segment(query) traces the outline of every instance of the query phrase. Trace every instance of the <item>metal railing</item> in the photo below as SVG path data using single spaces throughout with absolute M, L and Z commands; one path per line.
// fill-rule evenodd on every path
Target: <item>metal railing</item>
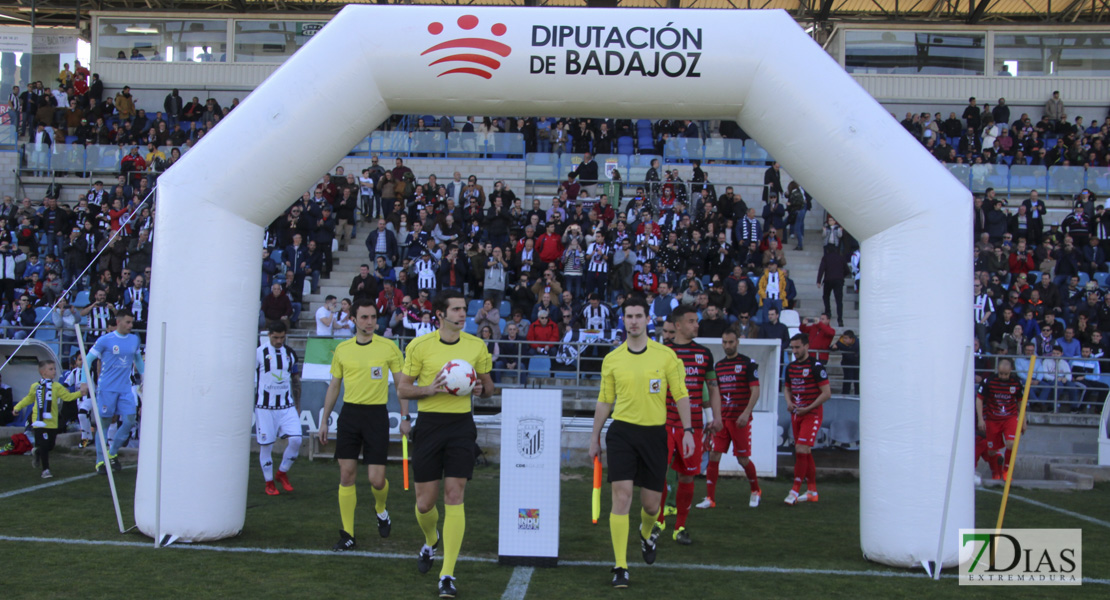
M 1110 359 L 1084 359 L 1080 357 L 1058 358 L 1038 356 L 1034 369 L 1034 383 L 1029 392 L 1028 411 L 1039 413 L 1076 413 L 1101 414 L 1103 404 L 1110 389 L 1110 374 L 1105 374 L 1104 367 L 1110 368 Z M 1051 375 L 1044 370 L 1044 362 L 1058 360 L 1070 364 L 1074 361 L 1095 361 L 1099 366 L 1099 374 L 1076 373 L 1069 371 L 1061 376 L 1056 376 L 1047 382 L 1044 378 Z M 1028 356 L 1006 355 L 984 355 L 989 360 L 1008 358 L 1016 362 L 1013 375 L 1024 387 L 1028 369 Z M 994 368 L 983 368 L 974 370 L 977 381 L 981 378 L 996 372 Z

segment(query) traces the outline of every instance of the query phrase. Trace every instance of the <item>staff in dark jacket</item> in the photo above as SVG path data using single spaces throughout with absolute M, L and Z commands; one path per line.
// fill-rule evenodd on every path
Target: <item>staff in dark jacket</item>
M 830 244 L 825 246 L 825 252 L 820 263 L 817 276 L 817 285 L 823 288 L 824 313 L 831 316 L 830 303 L 830 294 L 834 294 L 836 302 L 838 327 L 843 327 L 843 285 L 848 269 L 847 259 L 839 251 L 835 245 Z

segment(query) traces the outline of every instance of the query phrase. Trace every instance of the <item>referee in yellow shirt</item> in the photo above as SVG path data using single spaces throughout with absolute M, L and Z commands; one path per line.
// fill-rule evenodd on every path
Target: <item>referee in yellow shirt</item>
M 658 517 L 667 468 L 666 398 L 669 390 L 676 403 L 684 433 L 682 440 L 682 457 L 691 457 L 695 449 L 684 366 L 673 350 L 650 339 L 647 334 L 649 307 L 643 296 L 633 295 L 624 304 L 624 322 L 627 334 L 627 341 L 608 354 L 603 361 L 601 389 L 596 410 L 589 454 L 591 459 L 601 452 L 600 433 L 611 412 L 614 419 L 605 437 L 612 497 L 610 528 L 615 557 L 612 585 L 616 588 L 627 588 L 629 581 L 627 551 L 629 528 L 629 514 L 634 486 L 639 486 L 642 507 L 640 535 L 642 555 L 647 565 L 655 561 L 656 543 L 652 530 Z
M 377 325 L 378 312 L 372 299 L 359 297 L 351 308 L 355 316 L 356 336 L 341 343 L 336 347 L 331 366 L 331 380 L 325 396 L 322 422 L 318 434 L 320 446 L 326 446 L 328 439 L 327 420 L 337 401 L 341 385 L 345 384 L 344 404 L 338 419 L 335 457 L 340 465 L 340 483 L 338 494 L 342 527 L 339 541 L 333 546 L 333 551 L 347 551 L 356 548 L 354 524 L 356 503 L 357 460 L 361 451 L 372 488 L 380 537 L 388 537 L 392 528 L 386 505 L 389 486 L 385 473 L 389 442 L 389 418 L 387 408 L 390 372 L 398 379 L 403 363 L 402 352 L 392 340 L 373 336 Z
M 417 424 L 412 429 L 412 461 L 417 500 L 416 517 L 426 539 L 418 556 L 418 570 L 424 574 L 431 568 L 439 541 L 437 500 L 440 480 L 444 480 L 443 564 L 440 572 L 439 598 L 454 598 L 456 594 L 454 570 L 465 531 L 464 495 L 467 482 L 472 476 L 477 433 L 472 414 L 471 398 L 452 395 L 444 390 L 443 367 L 452 360 L 467 360 L 474 368 L 479 378 L 472 393 L 488 399 L 495 389 L 491 377 L 492 359 L 483 340 L 462 331 L 467 317 L 466 299 L 458 292 L 444 291 L 436 296 L 432 306 L 441 328 L 416 339 L 406 348 L 406 359 L 397 387 L 403 418 L 401 429 L 403 434 L 409 433 L 408 400 L 419 401 Z

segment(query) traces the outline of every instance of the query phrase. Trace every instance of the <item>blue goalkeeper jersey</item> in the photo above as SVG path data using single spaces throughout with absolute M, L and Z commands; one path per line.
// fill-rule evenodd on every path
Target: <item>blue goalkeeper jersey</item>
M 140 341 L 137 335 L 133 334 L 122 336 L 115 332 L 111 332 L 102 336 L 94 343 L 93 350 L 101 362 L 100 375 L 98 381 L 98 390 L 126 393 L 130 391 L 132 386 L 131 376 L 134 364 L 138 363 L 140 372 L 142 372 L 142 359 L 139 353 Z

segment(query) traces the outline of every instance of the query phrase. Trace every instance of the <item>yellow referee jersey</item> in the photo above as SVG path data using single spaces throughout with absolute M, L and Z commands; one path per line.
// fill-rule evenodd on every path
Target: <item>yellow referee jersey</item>
M 416 378 L 416 386 L 427 386 L 433 382 L 446 363 L 452 360 L 460 359 L 468 361 L 478 374 L 489 373 L 492 368 L 492 359 L 485 342 L 476 336 L 461 331 L 459 340 L 451 344 L 441 341 L 439 330 L 418 337 L 407 346 L 403 374 Z M 467 413 L 471 411 L 471 401 L 469 396 L 463 397 L 445 393 L 438 393 L 418 401 L 418 412 L 455 413 Z
M 344 379 L 344 403 L 364 405 L 384 405 L 388 402 L 389 372 L 400 372 L 404 362 L 403 355 L 395 343 L 386 338 L 375 336 L 368 344 L 359 344 L 356 338 L 351 338 L 339 344 L 335 350 L 330 371 L 333 378 Z
M 673 350 L 659 343 L 649 340 L 646 348 L 640 353 L 631 352 L 626 342 L 608 354 L 603 360 L 601 389 L 598 401 L 614 404 L 613 418 L 627 423 L 646 426 L 664 425 L 666 421 L 666 399 L 669 391 L 677 401 L 689 396 L 685 383 L 685 368 Z

